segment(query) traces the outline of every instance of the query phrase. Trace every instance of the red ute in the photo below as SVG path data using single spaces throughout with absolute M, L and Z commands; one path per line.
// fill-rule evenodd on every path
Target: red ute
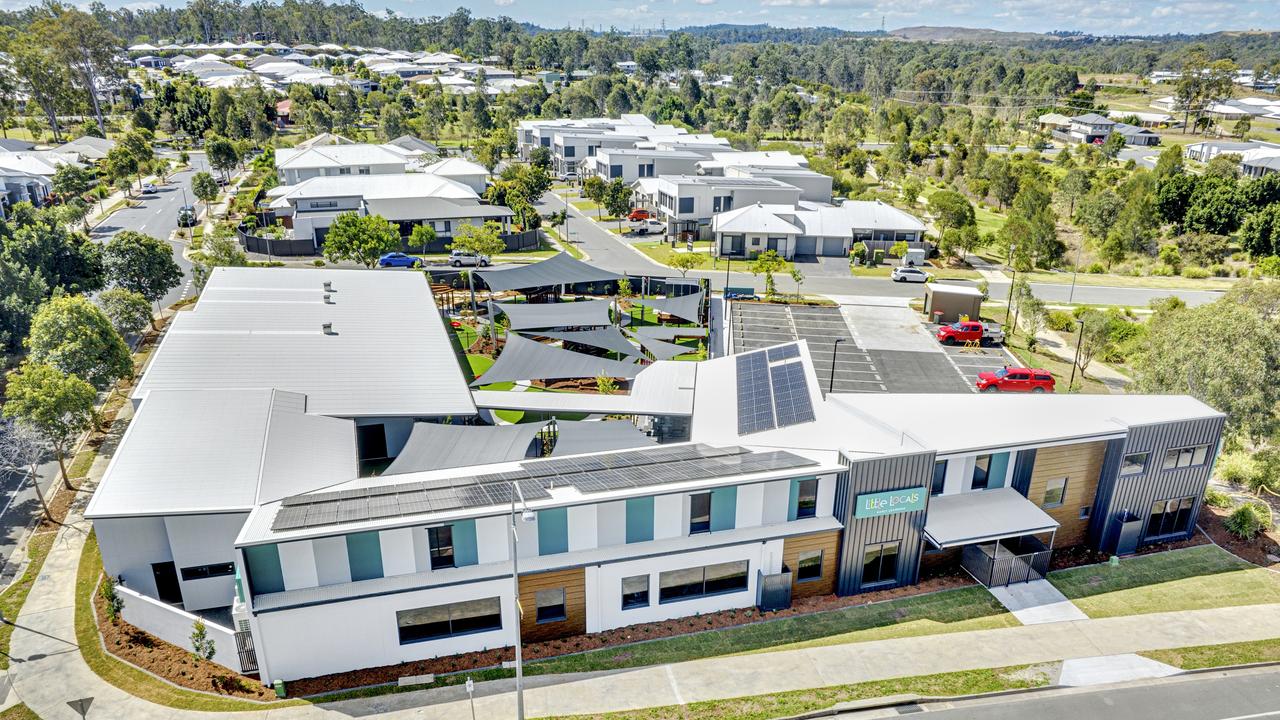
M 964 321 L 940 326 L 935 334 L 938 341 L 947 345 L 975 341 L 983 345 L 1003 343 L 1004 335 L 999 327 L 986 325 L 977 321 Z
M 1007 366 L 995 372 L 980 372 L 976 384 L 979 391 L 984 392 L 1031 392 L 1036 393 L 1053 392 L 1055 388 L 1055 380 L 1049 372 L 1043 369 L 1011 368 Z
M 650 219 L 652 216 L 650 211 L 643 209 L 634 209 L 627 215 L 627 220 L 632 221 L 638 221 Z

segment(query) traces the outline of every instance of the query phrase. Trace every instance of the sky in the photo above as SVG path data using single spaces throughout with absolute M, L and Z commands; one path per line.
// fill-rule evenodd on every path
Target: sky
M 1114 0 L 1110 2 L 1055 0 L 362 0 L 365 8 L 372 11 L 388 9 L 405 16 L 444 15 L 461 5 L 469 8 L 475 17 L 507 16 L 546 27 L 581 27 L 624 30 L 701 25 L 716 23 L 751 24 L 765 23 L 781 27 L 830 26 L 853 30 L 876 30 L 883 24 L 886 29 L 920 25 L 972 27 L 1014 31 L 1076 30 L 1100 35 L 1186 33 L 1257 29 L 1280 30 L 1280 0 Z M 109 6 L 144 6 L 156 4 L 148 0 L 105 0 Z M 20 4 L 20 0 L 0 0 L 0 5 Z

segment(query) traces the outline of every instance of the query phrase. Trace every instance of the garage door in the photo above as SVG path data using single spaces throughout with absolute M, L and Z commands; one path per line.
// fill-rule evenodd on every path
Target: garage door
M 794 255 L 817 255 L 817 238 L 813 237 L 807 237 L 801 236 L 796 239 L 796 247 Z
M 824 238 L 822 241 L 821 255 L 828 256 L 841 256 L 845 254 L 844 247 L 844 242 L 842 238 Z

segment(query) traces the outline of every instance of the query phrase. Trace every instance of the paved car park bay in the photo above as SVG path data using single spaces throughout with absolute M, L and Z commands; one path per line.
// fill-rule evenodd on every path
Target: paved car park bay
M 807 340 L 815 371 L 823 390 L 843 393 L 856 392 L 886 392 L 887 388 L 879 372 L 866 351 L 858 344 L 837 308 L 776 305 L 734 302 L 731 308 L 734 352 L 750 351 L 799 339 Z M 835 347 L 835 370 L 832 375 L 832 348 Z M 836 339 L 842 340 L 836 348 Z

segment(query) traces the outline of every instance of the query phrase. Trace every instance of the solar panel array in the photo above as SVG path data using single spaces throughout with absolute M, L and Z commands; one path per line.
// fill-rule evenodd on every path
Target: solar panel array
M 738 355 L 736 359 L 737 383 L 738 433 L 742 435 L 813 421 L 815 416 L 797 344 L 792 343 L 763 350 Z
M 536 460 L 520 463 L 521 470 L 294 496 L 284 500 L 273 521 L 272 530 L 280 531 L 468 508 L 510 504 L 513 481 L 519 486 L 519 494 L 525 501 L 551 497 L 548 488 L 571 486 L 585 494 L 752 473 L 806 467 L 816 463 L 786 451 L 752 452 L 740 447 L 717 448 L 698 444 L 681 446 L 649 448 L 600 455 Z

